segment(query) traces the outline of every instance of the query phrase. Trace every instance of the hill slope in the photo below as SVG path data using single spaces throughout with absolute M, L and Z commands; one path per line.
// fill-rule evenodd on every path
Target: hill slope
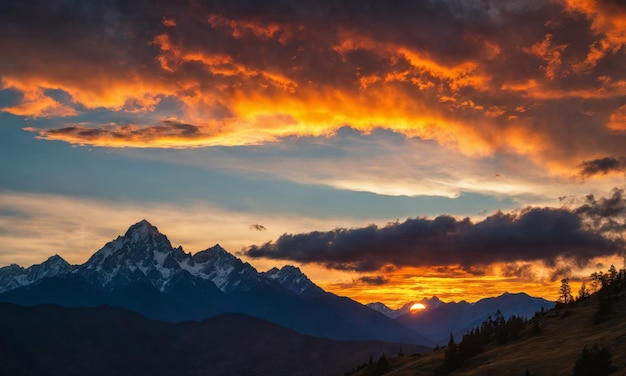
M 619 295 L 612 297 L 612 310 L 601 323 L 596 321 L 599 299 L 599 294 L 594 294 L 589 298 L 550 310 L 542 316 L 534 318 L 528 323 L 521 339 L 504 345 L 491 345 L 482 353 L 470 359 L 467 365 L 451 374 L 468 376 L 489 375 L 495 376 L 502 375 L 525 375 L 526 369 L 533 376 L 571 375 L 575 364 L 584 346 L 590 347 L 597 343 L 609 349 L 612 355 L 612 363 L 619 368 L 612 375 L 626 375 L 626 292 L 622 291 Z M 390 370 L 383 375 L 405 376 L 433 375 L 434 370 L 443 363 L 445 348 L 422 356 L 413 356 L 395 357 L 390 359 Z M 540 333 L 536 334 L 533 329 L 535 319 L 539 322 Z M 355 375 L 367 375 L 366 369 Z
M 90 308 L 66 308 L 50 305 L 24 307 L 0 302 L 0 368 L 3 374 L 20 375 L 104 375 L 127 374 L 178 375 L 337 375 L 372 356 L 397 353 L 401 345 L 379 341 L 345 342 L 303 335 L 264 320 L 240 314 L 223 314 L 202 322 L 169 323 L 150 320 L 127 310 L 106 306 Z M 424 351 L 428 349 L 413 346 Z

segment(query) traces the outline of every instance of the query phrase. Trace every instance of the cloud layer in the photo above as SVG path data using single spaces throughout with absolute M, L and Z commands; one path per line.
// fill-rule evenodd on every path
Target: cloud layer
M 574 260 L 579 266 L 585 266 L 592 258 L 622 253 L 625 249 L 626 241 L 622 235 L 626 227 L 626 204 L 622 190 L 615 189 L 609 198 L 597 199 L 589 195 L 583 204 L 576 208 L 530 208 L 508 213 L 499 212 L 476 222 L 444 215 L 432 219 L 424 218 L 414 218 L 380 227 L 374 225 L 349 229 L 341 228 L 330 231 L 295 234 L 284 234 L 275 241 L 259 246 L 252 246 L 243 253 L 248 257 L 292 260 L 303 263 L 318 263 L 330 268 L 343 270 L 374 271 L 389 265 L 397 267 L 418 267 L 460 265 L 467 270 L 496 263 L 510 263 L 522 261 L 543 261 L 546 265 L 555 266 L 558 259 Z M 523 267 L 504 271 L 509 274 L 523 274 L 527 272 Z
M 561 174 L 576 174 L 581 163 L 605 156 L 619 156 L 626 139 L 625 109 L 626 73 L 623 69 L 626 9 L 615 1 L 483 1 L 468 3 L 452 1 L 398 3 L 393 6 L 374 1 L 278 1 L 260 4 L 238 1 L 204 3 L 163 1 L 157 6 L 145 1 L 74 2 L 37 1 L 26 3 L 9 2 L 0 5 L 1 88 L 19 98 L 0 110 L 17 115 L 50 120 L 49 125 L 26 128 L 40 138 L 86 145 L 114 147 L 187 147 L 259 144 L 287 136 L 330 136 L 345 124 L 367 133 L 376 128 L 389 128 L 408 137 L 419 137 L 476 157 L 507 153 L 525 156 Z M 126 120 L 101 122 L 88 118 L 91 112 L 103 109 L 122 114 Z

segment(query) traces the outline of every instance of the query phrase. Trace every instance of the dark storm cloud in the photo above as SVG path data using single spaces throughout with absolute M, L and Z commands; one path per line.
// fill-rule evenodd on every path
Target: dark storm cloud
M 375 286 L 381 286 L 386 284 L 390 281 L 388 279 L 382 276 L 365 276 L 358 278 L 356 281 L 363 284 Z
M 585 196 L 585 203 L 575 210 L 575 213 L 584 217 L 590 222 L 592 227 L 603 233 L 610 234 L 620 237 L 626 230 L 626 200 L 624 197 L 624 190 L 615 188 L 610 197 L 597 199 L 592 195 Z
M 508 277 L 514 277 L 518 279 L 527 280 L 529 281 L 534 280 L 535 275 L 532 268 L 532 265 L 528 263 L 525 263 L 520 265 L 516 264 L 506 264 L 502 272 L 503 276 Z
M 598 200 L 588 196 L 584 205 L 573 210 L 565 208 L 529 208 L 510 213 L 499 212 L 478 222 L 443 215 L 433 219 L 421 218 L 408 219 L 401 223 L 392 223 L 382 227 L 372 225 L 368 227 L 299 234 L 284 234 L 275 241 L 247 249 L 244 254 L 253 258 L 285 259 L 305 263 L 319 263 L 329 268 L 368 271 L 376 270 L 388 264 L 399 266 L 432 266 L 457 264 L 470 271 L 473 265 L 486 265 L 497 262 L 535 261 L 540 260 L 553 267 L 557 258 L 573 259 L 578 265 L 584 265 L 594 257 L 613 254 L 623 251 L 625 244 L 624 239 L 610 235 L 620 226 L 619 219 L 623 216 L 625 203 L 621 190 L 615 190 L 612 197 Z
M 571 266 L 561 266 L 554 268 L 551 272 L 550 277 L 550 281 L 554 282 L 555 281 L 560 280 L 564 278 L 569 278 L 571 275 Z
M 604 175 L 611 172 L 622 172 L 626 171 L 626 158 L 624 157 L 614 158 L 616 157 L 603 157 L 605 158 L 594 159 L 596 160 L 584 161 L 581 165 L 581 169 L 579 175 L 584 178 L 589 177 L 596 175 Z

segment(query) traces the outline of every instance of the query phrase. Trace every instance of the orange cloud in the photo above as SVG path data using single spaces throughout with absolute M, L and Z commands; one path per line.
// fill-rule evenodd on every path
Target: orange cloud
M 160 101 L 162 97 L 175 94 L 174 90 L 163 83 L 155 82 L 145 82 L 139 77 L 133 77 L 129 80 L 118 78 L 85 77 L 82 81 L 37 76 L 25 77 L 19 77 L 7 75 L 3 79 L 3 87 L 19 90 L 23 96 L 22 102 L 16 106 L 3 108 L 2 110 L 17 115 L 37 117 L 64 117 L 76 115 L 78 111 L 74 106 L 79 104 L 87 109 L 105 108 L 118 111 L 134 112 L 139 111 L 152 111 Z M 62 90 L 70 96 L 73 103 L 69 104 L 62 104 L 45 94 L 46 89 Z
M 437 80 L 441 86 L 446 86 L 452 91 L 457 91 L 463 88 L 469 87 L 479 90 L 486 90 L 490 78 L 479 71 L 479 65 L 471 60 L 452 65 L 446 65 L 428 57 L 425 53 L 409 47 L 371 39 L 358 34 L 343 30 L 339 36 L 340 42 L 331 47 L 346 59 L 346 55 L 354 51 L 367 50 L 375 54 L 380 55 L 399 65 L 403 60 L 409 63 L 409 69 L 401 70 L 385 75 L 385 82 L 396 81 L 413 82 L 421 89 L 432 87 L 436 84 L 427 84 L 424 88 L 420 85 L 431 80 Z
M 502 84 L 501 89 L 505 91 L 517 92 L 526 97 L 541 100 L 555 100 L 572 98 L 593 99 L 611 99 L 626 96 L 626 80 L 620 80 L 616 81 L 607 76 L 600 76 L 596 80 L 597 84 L 585 88 L 564 90 L 566 89 L 555 89 L 540 83 L 533 79 L 517 83 L 507 82 Z
M 611 114 L 609 124 L 608 122 L 607 126 L 610 130 L 617 132 L 626 132 L 626 105 L 623 105 L 620 107 Z
M 166 18 L 164 17 L 162 21 L 163 25 L 167 27 L 174 27 L 176 26 L 176 22 L 174 19 L 170 18 Z
M 276 39 L 279 43 L 284 44 L 289 40 L 298 29 L 302 30 L 302 26 L 294 29 L 287 25 L 273 22 L 269 22 L 265 23 L 252 21 L 245 21 L 228 18 L 218 14 L 213 14 L 208 17 L 208 23 L 214 28 L 227 30 L 233 38 L 244 38 L 249 35 L 262 39 Z
M 453 2 L 410 4 L 413 11 L 388 9 L 380 14 L 363 9 L 291 8 L 269 12 L 199 4 L 190 9 L 175 5 L 158 14 L 135 8 L 134 19 L 124 15 L 113 25 L 102 13 L 67 15 L 74 22 L 62 25 L 49 20 L 48 34 L 16 35 L 7 25 L 0 65 L 4 87 L 20 93 L 19 103 L 6 106 L 1 110 L 21 116 L 48 118 L 57 130 L 28 128 L 41 138 L 94 146 L 123 147 L 191 147 L 259 144 L 287 136 L 332 136 L 337 129 L 347 125 L 366 133 L 380 127 L 408 136 L 431 140 L 470 156 L 485 157 L 505 150 L 527 157 L 559 174 L 574 172 L 581 160 L 618 153 L 620 112 L 613 113 L 617 102 L 626 97 L 626 78 L 618 68 L 617 54 L 624 44 L 622 11 L 603 2 L 570 0 L 556 7 L 501 9 L 494 13 L 476 6 L 476 14 Z M 83 121 L 94 108 L 123 113 L 124 123 Z M 182 135 L 162 126 L 166 120 L 197 127 L 196 133 Z M 592 150 L 569 138 L 583 134 L 594 141 Z M 576 65 L 586 61 L 585 74 L 568 74 Z M 60 102 L 49 90 L 63 91 L 69 99 Z M 20 22 L 39 23 L 24 12 Z M 421 15 L 419 24 L 408 18 L 406 14 Z M 588 23 L 567 14 L 584 14 Z M 595 115 L 579 119 L 578 112 Z M 576 27 L 579 32 L 568 35 L 568 29 Z M 581 109 L 580 99 L 588 100 Z M 80 122 L 72 117 L 81 114 Z M 594 40 L 593 48 L 585 45 Z
M 76 115 L 78 112 L 73 108 L 67 105 L 61 103 L 50 97 L 45 95 L 45 89 L 54 89 L 57 87 L 51 86 L 52 87 L 38 86 L 32 87 L 24 84 L 23 82 L 4 77 L 1 82 L 0 88 L 5 89 L 14 89 L 19 91 L 22 95 L 21 103 L 17 105 L 1 108 L 1 110 L 18 116 L 39 117 L 64 117 Z
M 563 51 L 567 48 L 567 44 L 559 45 L 552 45 L 552 39 L 553 35 L 547 34 L 542 42 L 539 42 L 533 45 L 529 48 L 524 48 L 524 51 L 538 57 L 543 60 L 547 64 L 540 66 L 540 69 L 544 70 L 547 77 L 552 80 L 556 77 L 557 71 L 560 67 L 562 62 L 561 57 Z
M 580 73 L 587 72 L 596 66 L 601 59 L 610 54 L 615 54 L 623 48 L 626 43 L 626 12 L 622 6 L 610 2 L 595 0 L 563 0 L 567 10 L 583 14 L 587 19 L 591 21 L 591 29 L 595 36 L 599 38 L 589 46 L 589 51 L 585 59 L 581 62 L 573 66 L 574 70 Z
M 337 294 L 346 295 L 364 304 L 380 301 L 393 308 L 398 308 L 410 301 L 436 296 L 445 302 L 465 300 L 471 302 L 479 300 L 487 296 L 497 296 L 505 292 L 525 292 L 533 296 L 543 297 L 550 300 L 555 300 L 558 296 L 559 281 L 552 281 L 544 275 L 540 275 L 532 279 L 511 275 L 507 276 L 499 270 L 505 266 L 495 265 L 486 267 L 484 275 L 473 274 L 455 265 L 429 268 L 401 268 L 384 272 L 379 276 L 385 282 L 377 285 L 360 283 L 360 277 L 354 276 L 352 280 L 334 281 L 322 281 L 319 285 L 326 290 Z

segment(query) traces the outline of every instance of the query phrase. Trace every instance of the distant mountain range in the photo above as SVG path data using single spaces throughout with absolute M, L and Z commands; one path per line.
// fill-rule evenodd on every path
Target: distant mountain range
M 440 305 L 444 303 L 436 297 L 429 298 L 425 298 L 421 300 L 417 301 L 411 301 L 404 304 L 401 308 L 397 309 L 392 309 L 387 306 L 383 303 L 379 302 L 365 304 L 369 307 L 391 318 L 395 319 L 411 312 L 411 307 L 415 304 L 420 303 L 424 305 L 427 309 L 431 310 L 436 308 Z
M 50 305 L 24 307 L 0 302 L 0 368 L 3 375 L 249 375 L 297 376 L 320 375 L 339 375 L 366 361 L 371 356 L 377 358 L 384 353 L 388 356 L 397 354 L 403 345 L 378 341 L 340 341 L 304 335 L 261 319 L 234 313 L 225 313 L 200 322 L 170 323 L 150 320 L 138 314 L 119 308 L 104 306 L 85 308 L 67 308 Z M 425 347 L 404 345 L 403 351 L 408 354 L 418 352 L 425 353 L 431 349 Z
M 490 316 L 494 316 L 498 309 L 506 319 L 513 315 L 530 319 L 537 311 L 552 309 L 556 303 L 540 298 L 532 297 L 524 293 L 505 293 L 497 297 L 486 298 L 473 303 L 469 303 L 465 301 L 445 303 L 435 297 L 419 301 L 428 308 L 420 311 L 408 312 L 404 307 L 397 311 L 392 311 L 389 315 L 397 314 L 396 321 L 411 329 L 418 331 L 438 344 L 444 345 L 448 342 L 451 332 L 457 342 L 466 333 L 479 325 Z
M 452 375 L 456 376 L 509 375 L 517 376 L 526 375 L 626 375 L 626 271 L 622 269 L 616 273 L 608 272 L 601 290 L 566 304 L 559 304 L 534 316 L 526 324 L 513 319 L 496 333 L 490 331 L 497 320 L 485 325 L 471 336 L 457 339 L 455 348 L 446 343 L 441 349 L 419 356 L 394 356 L 388 359 L 390 366 L 385 375 L 410 376 Z M 504 294 L 506 295 L 486 301 L 487 306 L 496 301 L 522 301 L 527 298 L 519 294 Z M 366 367 L 350 374 L 354 376 L 370 376 L 375 373 L 373 367 Z M 457 358 L 449 356 L 456 353 Z
M 296 267 L 286 266 L 281 269 L 274 268 L 266 272 L 259 272 L 249 264 L 243 262 L 217 245 L 193 255 L 184 252 L 181 247 L 173 248 L 169 240 L 147 221 L 143 220 L 131 226 L 125 234 L 110 242 L 96 252 L 83 265 L 71 265 L 56 254 L 41 264 L 25 268 L 15 265 L 0 268 L 0 301 L 29 306 L 44 304 L 55 304 L 67 307 L 92 307 L 105 304 L 125 308 L 153 319 L 175 322 L 202 320 L 227 312 L 236 312 L 265 319 L 304 334 L 341 340 L 381 340 L 433 346 L 431 340 L 388 317 L 348 298 L 337 296 L 318 287 Z
M 181 247 L 173 248 L 167 237 L 147 221 L 143 220 L 131 226 L 125 234 L 110 242 L 96 252 L 83 265 L 71 265 L 56 254 L 43 263 L 26 268 L 13 264 L 0 269 L 0 301 L 29 306 L 41 304 L 55 304 L 67 307 L 94 307 L 103 304 L 125 308 L 153 319 L 174 322 L 190 320 L 202 320 L 227 312 L 236 312 L 265 319 L 304 334 L 341 340 L 380 340 L 418 344 L 428 346 L 446 343 L 451 332 L 457 338 L 480 323 L 499 309 L 507 317 L 511 315 L 530 317 L 542 308 L 551 308 L 555 303 L 523 294 L 504 294 L 498 297 L 483 299 L 475 303 L 461 302 L 444 303 L 435 297 L 407 303 L 399 309 L 393 310 L 381 303 L 372 303 L 364 306 L 346 297 L 339 297 L 320 288 L 296 267 L 273 268 L 262 273 L 217 245 L 195 254 L 185 253 Z M 409 312 L 413 303 L 422 303 L 428 308 L 418 312 Z

